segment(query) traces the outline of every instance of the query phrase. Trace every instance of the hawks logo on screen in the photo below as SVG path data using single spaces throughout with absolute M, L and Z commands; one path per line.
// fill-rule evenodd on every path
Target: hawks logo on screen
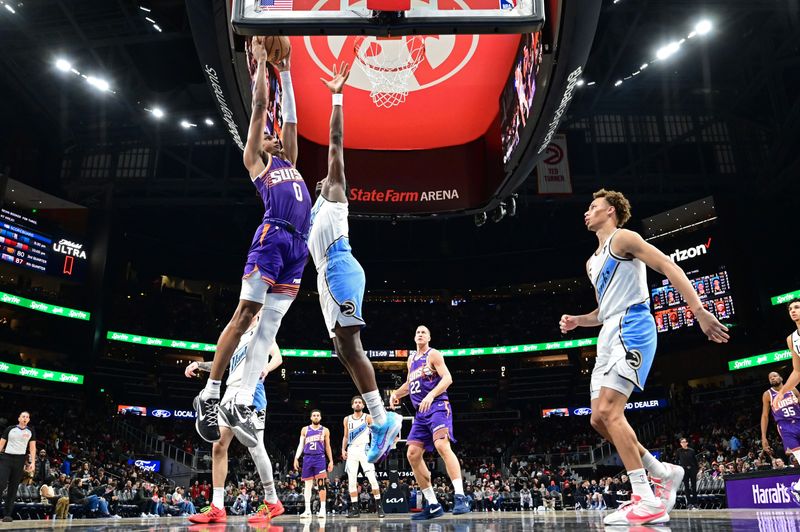
M 425 56 L 410 79 L 408 88 L 410 92 L 429 88 L 445 81 L 463 69 L 474 55 L 480 39 L 480 35 L 425 35 Z M 327 75 L 332 75 L 331 65 L 345 61 L 352 65 L 358 62 L 354 48 L 359 42 L 356 36 L 329 36 L 325 39 L 312 39 L 306 35 L 304 42 L 306 49 L 313 60 Z M 378 63 L 384 46 L 388 53 L 393 53 L 388 49 L 410 45 L 405 39 L 377 40 L 373 37 L 368 37 L 360 46 L 368 46 L 372 43 L 378 43 L 374 48 L 378 53 L 372 55 Z M 347 84 L 366 91 L 373 90 L 369 80 L 361 68 L 353 68 Z M 320 0 L 310 9 L 315 11 L 329 9 L 340 4 L 335 0 Z M 462 0 L 454 0 L 455 4 L 462 9 L 470 9 Z M 354 7 L 364 7 L 366 0 L 360 0 L 349 4 Z

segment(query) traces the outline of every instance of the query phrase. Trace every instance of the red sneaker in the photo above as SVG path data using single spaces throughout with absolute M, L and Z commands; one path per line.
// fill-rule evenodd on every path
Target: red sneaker
M 226 522 L 227 516 L 225 509 L 216 507 L 212 504 L 211 505 L 202 509 L 200 513 L 189 516 L 189 521 L 193 523 L 205 524 L 210 523 L 219 523 Z
M 271 519 L 283 514 L 286 510 L 279 499 L 274 505 L 266 501 L 259 508 L 258 512 L 248 519 L 248 524 L 252 524 L 252 525 L 269 523 Z

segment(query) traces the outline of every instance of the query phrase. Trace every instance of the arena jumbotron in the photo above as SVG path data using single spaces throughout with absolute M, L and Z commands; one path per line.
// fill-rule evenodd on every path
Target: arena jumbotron
M 800 518 L 800 279 L 793 241 L 800 121 L 796 63 L 796 3 L 640 2 L 633 0 L 210 0 L 23 2 L 1 0 L 0 135 L 0 529 L 97 528 L 195 530 L 261 528 L 363 530 L 432 527 L 508 530 L 794 530 Z

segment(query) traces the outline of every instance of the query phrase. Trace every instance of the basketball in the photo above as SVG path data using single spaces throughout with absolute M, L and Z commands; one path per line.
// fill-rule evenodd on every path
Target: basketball
M 289 54 L 290 48 L 290 42 L 288 37 L 284 36 L 264 36 L 262 38 L 267 54 L 268 61 L 274 64 L 282 60 Z

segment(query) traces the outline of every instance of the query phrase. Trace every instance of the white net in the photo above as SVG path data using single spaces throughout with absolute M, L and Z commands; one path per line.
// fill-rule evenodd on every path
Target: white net
M 409 36 L 394 38 L 379 38 L 368 36 L 359 36 L 355 41 L 354 47 L 358 65 L 369 79 L 372 89 L 370 94 L 375 105 L 379 107 L 390 108 L 406 101 L 409 89 L 409 84 L 417 68 L 425 56 L 425 36 Z

